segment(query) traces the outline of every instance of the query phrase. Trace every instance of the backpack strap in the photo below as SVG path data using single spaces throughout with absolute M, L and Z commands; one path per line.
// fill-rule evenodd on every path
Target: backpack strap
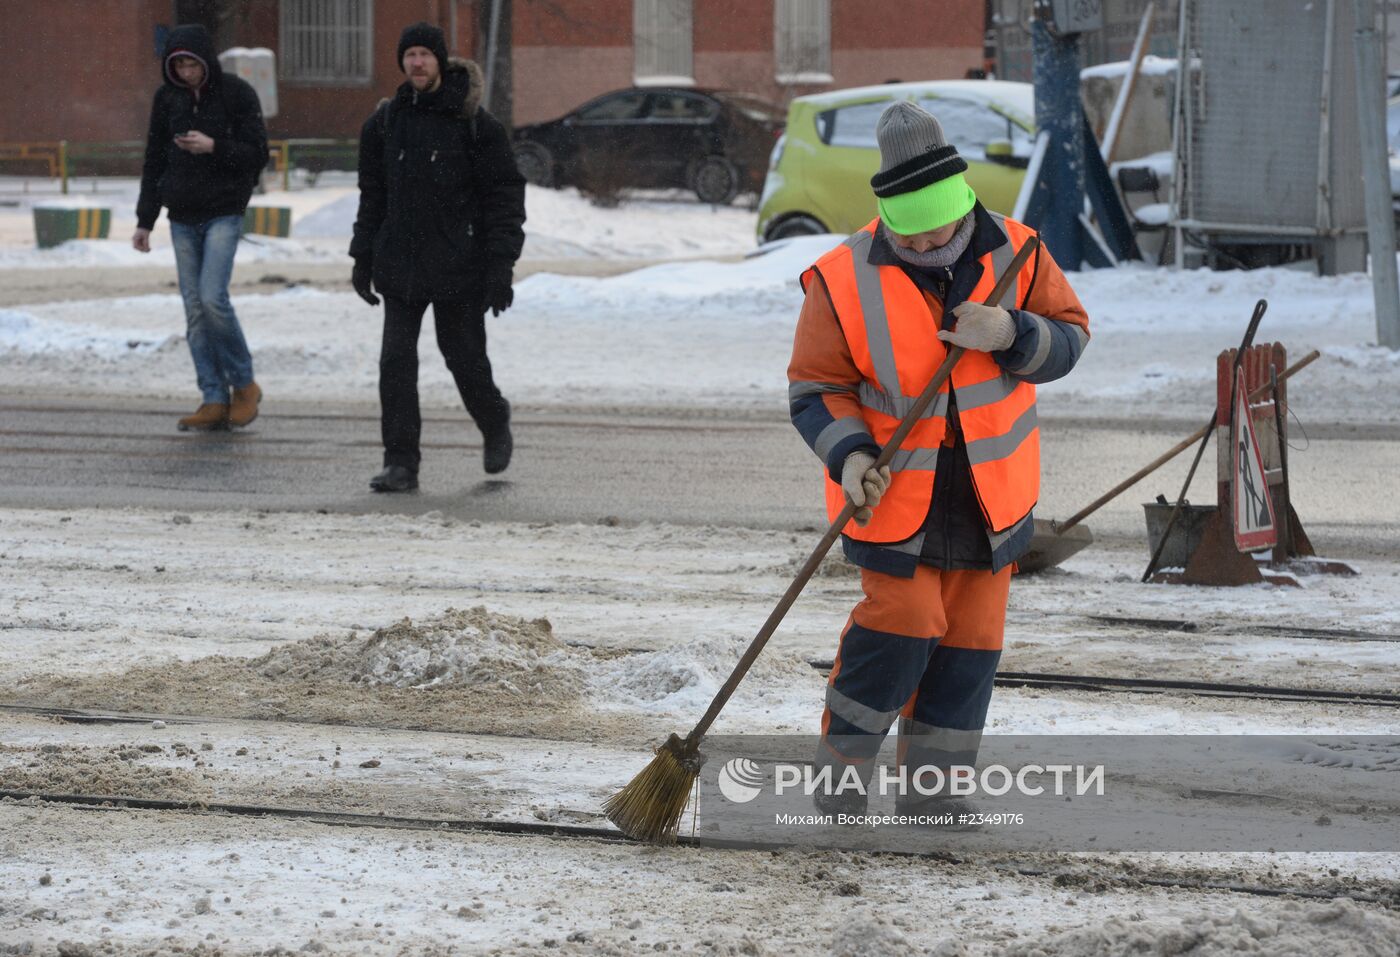
M 376 112 L 379 122 L 379 129 L 386 142 L 397 104 L 397 97 L 389 97 L 381 100 Z M 458 114 L 458 118 L 466 125 L 468 133 L 468 148 L 474 150 L 478 141 L 478 130 L 477 117 L 478 109 L 469 116 L 462 114 Z
M 376 113 L 379 119 L 379 124 L 381 135 L 387 137 L 390 122 L 395 102 L 395 98 L 389 97 L 381 100 L 377 109 Z

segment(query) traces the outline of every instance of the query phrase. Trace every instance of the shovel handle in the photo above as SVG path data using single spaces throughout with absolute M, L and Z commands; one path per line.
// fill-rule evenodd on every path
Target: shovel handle
M 713 723 L 788 611 L 857 510 L 857 506 L 848 499 L 846 504 L 819 541 L 748 647 L 726 682 L 717 693 L 703 716 L 686 739 L 688 747 L 695 747 Z M 952 346 L 931 379 L 904 417 L 877 457 L 874 467 L 879 468 L 889 464 L 905 439 L 941 389 L 964 352 L 962 347 Z M 1038 246 L 1039 238 L 1032 236 L 1019 250 L 984 302 L 989 305 L 998 304 Z
M 1139 470 L 1062 523 L 1054 523 L 1055 534 L 1061 534 L 1076 526 L 1094 512 L 1208 434 L 1213 425 L 1208 423 L 1148 465 Z M 1278 375 L 1278 381 L 1283 382 L 1317 359 L 1321 353 L 1314 350 Z M 1261 385 L 1249 394 L 1251 402 L 1268 396 L 1272 387 L 1268 385 Z

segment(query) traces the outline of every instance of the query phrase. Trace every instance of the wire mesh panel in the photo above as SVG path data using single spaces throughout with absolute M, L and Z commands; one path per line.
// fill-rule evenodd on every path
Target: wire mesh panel
M 1227 4 L 1203 0 L 1186 0 L 1186 47 L 1200 66 L 1192 78 L 1185 117 L 1185 154 L 1189 171 L 1183 213 L 1192 220 L 1216 223 L 1311 227 L 1318 223 L 1318 191 L 1325 61 L 1330 4 L 1324 0 L 1240 0 Z

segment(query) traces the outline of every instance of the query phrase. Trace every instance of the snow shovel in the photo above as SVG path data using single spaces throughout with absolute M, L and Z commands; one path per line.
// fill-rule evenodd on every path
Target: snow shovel
M 858 508 L 849 500 L 817 544 L 698 723 L 684 739 L 673 733 L 655 752 L 654 759 L 623 788 L 603 803 L 606 815 L 622 832 L 635 839 L 664 844 L 674 841 L 679 822 L 706 757 L 698 750 L 702 739 L 784 617 Z M 876 469 L 887 466 L 907 436 L 934 399 L 965 350 L 953 345 L 928 383 L 873 463 Z M 985 304 L 998 304 L 1039 244 L 1037 237 L 1031 237 L 1020 249 L 985 300 Z
M 1066 523 L 1061 525 L 1054 521 L 1036 518 L 1034 522 L 1034 530 L 1029 550 L 1016 563 L 1017 573 L 1034 573 L 1059 564 L 1093 543 L 1092 533 L 1087 526 Z
M 1088 529 L 1079 525 L 1087 517 L 1181 453 L 1204 438 L 1213 430 L 1213 420 L 1140 469 L 1063 522 L 1036 519 L 1034 536 L 1030 550 L 1018 563 L 1018 571 L 1024 573 L 1040 571 L 1058 564 L 1094 541 Z M 1317 359 L 1320 353 L 1314 349 L 1278 375 L 1278 382 L 1284 382 Z M 1254 390 L 1249 397 L 1251 402 L 1266 398 L 1269 394 L 1270 386 L 1264 385 Z

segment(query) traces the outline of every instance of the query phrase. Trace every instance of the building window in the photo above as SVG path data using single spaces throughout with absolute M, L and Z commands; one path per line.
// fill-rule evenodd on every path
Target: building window
M 774 23 L 776 69 L 776 81 L 785 84 L 819 84 L 833 82 L 830 57 L 830 0 L 775 0 Z
M 352 85 L 369 84 L 372 74 L 373 0 L 280 0 L 280 75 L 286 81 L 316 84 Z
M 693 0 L 634 0 L 634 47 L 635 55 L 634 82 L 638 85 L 693 85 Z

